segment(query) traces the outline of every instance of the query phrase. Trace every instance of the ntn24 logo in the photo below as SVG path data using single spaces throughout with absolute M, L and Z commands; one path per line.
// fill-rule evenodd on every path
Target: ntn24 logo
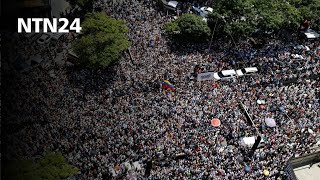
M 80 33 L 82 28 L 81 29 L 80 22 L 80 18 L 75 18 L 69 26 L 69 20 L 66 18 L 51 18 L 53 19 L 47 18 L 26 18 L 26 22 L 24 18 L 18 18 L 18 33 L 26 32 L 27 33 L 35 32 L 36 33 L 40 33 L 40 31 L 46 33 L 44 32 L 61 33 L 67 33 L 71 31 L 76 31 L 74 32 Z M 60 28 L 58 25 L 59 23 L 62 24 Z

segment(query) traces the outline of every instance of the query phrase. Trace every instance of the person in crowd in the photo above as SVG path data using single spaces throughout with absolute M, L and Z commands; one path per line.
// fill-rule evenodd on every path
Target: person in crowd
M 230 45 L 217 41 L 215 51 L 211 54 L 203 54 L 204 45 L 191 45 L 174 49 L 169 48 L 167 40 L 164 36 L 163 25 L 174 17 L 158 11 L 154 8 L 155 1 L 142 1 L 134 0 L 112 6 L 113 1 L 97 1 L 96 6 L 100 6 L 112 17 L 125 19 L 128 27 L 134 64 L 130 61 L 129 56 L 111 71 L 109 69 L 92 71 L 87 69 L 75 70 L 71 72 L 68 68 L 59 66 L 53 67 L 55 78 L 50 77 L 46 69 L 34 68 L 28 74 L 24 74 L 12 86 L 19 90 L 11 97 L 16 113 L 13 117 L 28 125 L 13 136 L 12 142 L 22 142 L 10 147 L 15 154 L 7 154 L 13 157 L 17 155 L 28 157 L 38 156 L 47 151 L 58 151 L 63 153 L 69 162 L 80 169 L 79 179 L 103 179 L 107 177 L 118 177 L 135 176 L 139 178 L 168 179 L 235 179 L 240 176 L 244 179 L 263 179 L 263 170 L 268 170 L 272 178 L 285 177 L 283 171 L 289 158 L 311 152 L 320 130 L 319 97 L 320 82 L 319 77 L 320 70 L 318 50 L 320 46 L 319 42 L 305 42 L 301 48 L 294 48 L 298 44 L 282 44 L 277 40 L 270 39 L 269 44 L 260 49 L 252 48 L 249 42 L 239 42 L 239 49 L 234 51 Z M 216 71 L 247 67 L 257 67 L 259 71 L 255 75 L 235 78 L 229 81 L 208 81 L 200 82 L 186 78 L 189 72 L 200 73 L 199 69 L 194 69 L 196 64 L 203 71 Z M 241 137 L 255 136 L 258 130 L 264 136 L 264 146 L 257 149 L 251 158 L 247 159 L 250 148 L 240 144 Z M 238 106 L 239 102 L 243 103 L 252 117 L 256 127 L 249 126 L 243 113 Z M 168 78 L 175 87 L 174 91 L 162 92 L 161 83 Z M 266 126 L 264 118 L 274 118 L 278 126 L 271 128 Z M 217 117 L 222 121 L 219 127 L 210 126 L 210 120 Z M 55 47 L 62 47 L 65 54 L 68 44 L 61 39 Z M 293 59 L 290 54 L 300 54 L 305 60 Z M 265 100 L 263 108 L 256 101 Z M 182 154 L 184 158 L 175 158 L 177 154 Z M 244 170 L 248 165 L 250 172 Z M 136 161 L 142 166 L 134 165 Z M 35 53 L 36 49 L 27 52 Z M 149 176 L 145 176 L 146 168 Z

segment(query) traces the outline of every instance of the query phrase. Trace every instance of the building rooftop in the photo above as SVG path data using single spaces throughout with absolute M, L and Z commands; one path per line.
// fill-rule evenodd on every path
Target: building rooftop
M 301 156 L 293 158 L 288 162 L 288 166 L 286 167 L 286 171 L 289 175 L 291 179 L 296 180 L 319 180 L 320 174 L 320 153 L 319 148 L 315 145 L 313 152 L 315 149 L 315 152 L 307 154 L 305 154 Z
M 320 162 L 317 163 L 308 165 L 307 165 L 293 169 L 295 175 L 298 180 L 319 180 L 320 174 Z

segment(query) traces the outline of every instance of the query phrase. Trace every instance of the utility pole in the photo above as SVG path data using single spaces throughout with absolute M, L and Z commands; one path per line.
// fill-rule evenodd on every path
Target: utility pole
M 239 106 L 242 107 L 240 108 L 244 110 L 246 118 L 250 121 L 248 121 L 250 125 L 255 127 L 256 129 L 256 126 L 253 121 L 251 117 L 249 115 L 245 106 L 246 105 L 243 105 L 240 101 Z
M 208 49 L 208 52 L 210 52 L 211 46 L 213 39 L 214 34 L 219 17 L 220 18 L 222 18 L 224 23 L 226 24 L 226 20 L 225 20 L 224 16 L 221 16 L 219 14 L 215 24 L 214 29 L 212 33 Z M 229 37 L 230 36 L 233 43 L 236 48 L 237 46 L 232 35 L 230 34 L 232 33 L 228 33 Z
M 232 35 L 230 34 L 232 33 L 227 33 L 229 34 L 231 38 L 233 43 L 234 43 L 234 44 L 236 48 L 236 44 Z M 226 25 L 226 21 L 223 15 L 222 18 Z
M 244 110 L 246 118 L 248 119 L 249 124 L 255 128 L 257 133 L 257 139 L 256 137 L 255 142 L 250 151 L 248 155 L 248 156 L 252 158 L 256 149 L 257 149 L 262 139 L 262 134 L 260 133 L 259 132 L 251 117 L 249 115 L 245 106 L 245 105 L 240 102 L 239 104 L 240 108 Z
M 217 18 L 214 28 L 212 32 L 212 34 L 209 45 L 208 50 L 209 54 L 210 52 L 211 46 L 213 39 L 214 34 L 218 20 L 218 18 Z

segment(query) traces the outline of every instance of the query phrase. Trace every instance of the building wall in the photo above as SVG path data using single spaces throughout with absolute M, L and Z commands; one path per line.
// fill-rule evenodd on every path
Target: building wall
M 293 180 L 297 180 L 297 178 L 294 173 L 294 169 L 308 165 L 313 164 L 319 162 L 320 162 L 320 151 L 318 151 L 313 153 L 312 153 L 300 156 L 300 157 L 290 159 L 285 169 L 286 173 L 288 174 L 289 178 Z

